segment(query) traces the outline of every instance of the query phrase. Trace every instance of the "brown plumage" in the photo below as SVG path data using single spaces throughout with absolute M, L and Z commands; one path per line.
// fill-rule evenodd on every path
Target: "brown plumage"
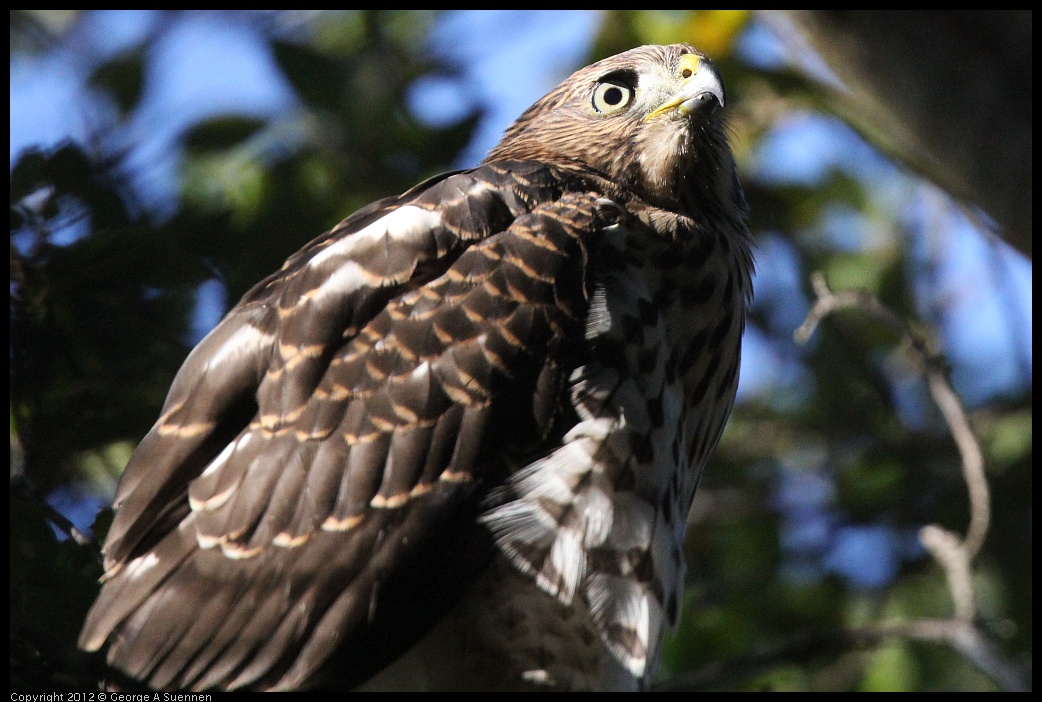
M 486 689 L 632 689 L 645 685 L 654 668 L 663 627 L 677 619 L 684 568 L 681 546 L 694 489 L 733 403 L 752 266 L 743 197 L 719 116 L 724 90 L 710 61 L 689 46 L 644 46 L 581 69 L 523 114 L 478 168 L 435 178 L 357 212 L 290 258 L 282 269 L 254 287 L 185 361 L 158 421 L 133 455 L 118 489 L 116 517 L 105 545 L 106 580 L 80 637 L 90 651 L 108 644 L 107 661 L 124 674 L 156 689 L 295 689 L 315 686 Z

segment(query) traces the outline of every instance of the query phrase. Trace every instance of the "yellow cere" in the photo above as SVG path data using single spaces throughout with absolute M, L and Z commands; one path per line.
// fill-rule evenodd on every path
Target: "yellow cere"
M 691 78 L 697 73 L 700 59 L 700 57 L 695 54 L 688 53 L 681 56 L 679 64 L 679 73 L 684 82 L 688 81 Z M 678 95 L 665 103 L 645 117 L 644 122 L 646 122 L 654 117 L 680 105 L 687 98 Z

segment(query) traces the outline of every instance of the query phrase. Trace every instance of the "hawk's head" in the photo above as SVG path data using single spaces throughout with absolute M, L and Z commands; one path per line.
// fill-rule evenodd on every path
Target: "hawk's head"
M 533 159 L 591 170 L 657 206 L 686 214 L 705 204 L 704 191 L 709 188 L 718 199 L 727 202 L 732 187 L 734 163 L 720 163 L 720 159 L 731 160 L 718 110 L 724 103 L 724 88 L 718 73 L 707 57 L 686 44 L 663 46 L 642 46 L 603 60 L 579 70 L 535 104 L 509 128 L 501 142 L 488 155 L 486 162 L 508 159 Z

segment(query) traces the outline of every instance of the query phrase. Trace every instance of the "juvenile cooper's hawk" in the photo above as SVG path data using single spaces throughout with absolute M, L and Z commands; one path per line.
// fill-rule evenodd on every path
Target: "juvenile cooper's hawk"
M 105 545 L 106 580 L 80 637 L 84 649 L 107 648 L 110 665 L 156 689 L 294 689 L 317 686 L 512 689 L 628 689 L 644 687 L 654 667 L 664 626 L 677 618 L 684 571 L 682 541 L 696 483 L 733 404 L 752 265 L 745 203 L 719 114 L 725 91 L 711 62 L 687 45 L 640 47 L 581 69 L 524 113 L 479 167 L 436 177 L 362 209 L 302 249 L 248 294 L 189 356 L 174 383 L 161 416 L 134 454 L 118 489 L 116 517 Z

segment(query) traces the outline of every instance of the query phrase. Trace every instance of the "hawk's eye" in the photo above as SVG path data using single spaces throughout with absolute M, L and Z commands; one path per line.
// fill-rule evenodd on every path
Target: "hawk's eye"
M 593 94 L 592 103 L 595 110 L 600 113 L 612 113 L 628 107 L 633 100 L 634 92 L 630 86 L 618 81 L 607 81 L 598 84 Z

